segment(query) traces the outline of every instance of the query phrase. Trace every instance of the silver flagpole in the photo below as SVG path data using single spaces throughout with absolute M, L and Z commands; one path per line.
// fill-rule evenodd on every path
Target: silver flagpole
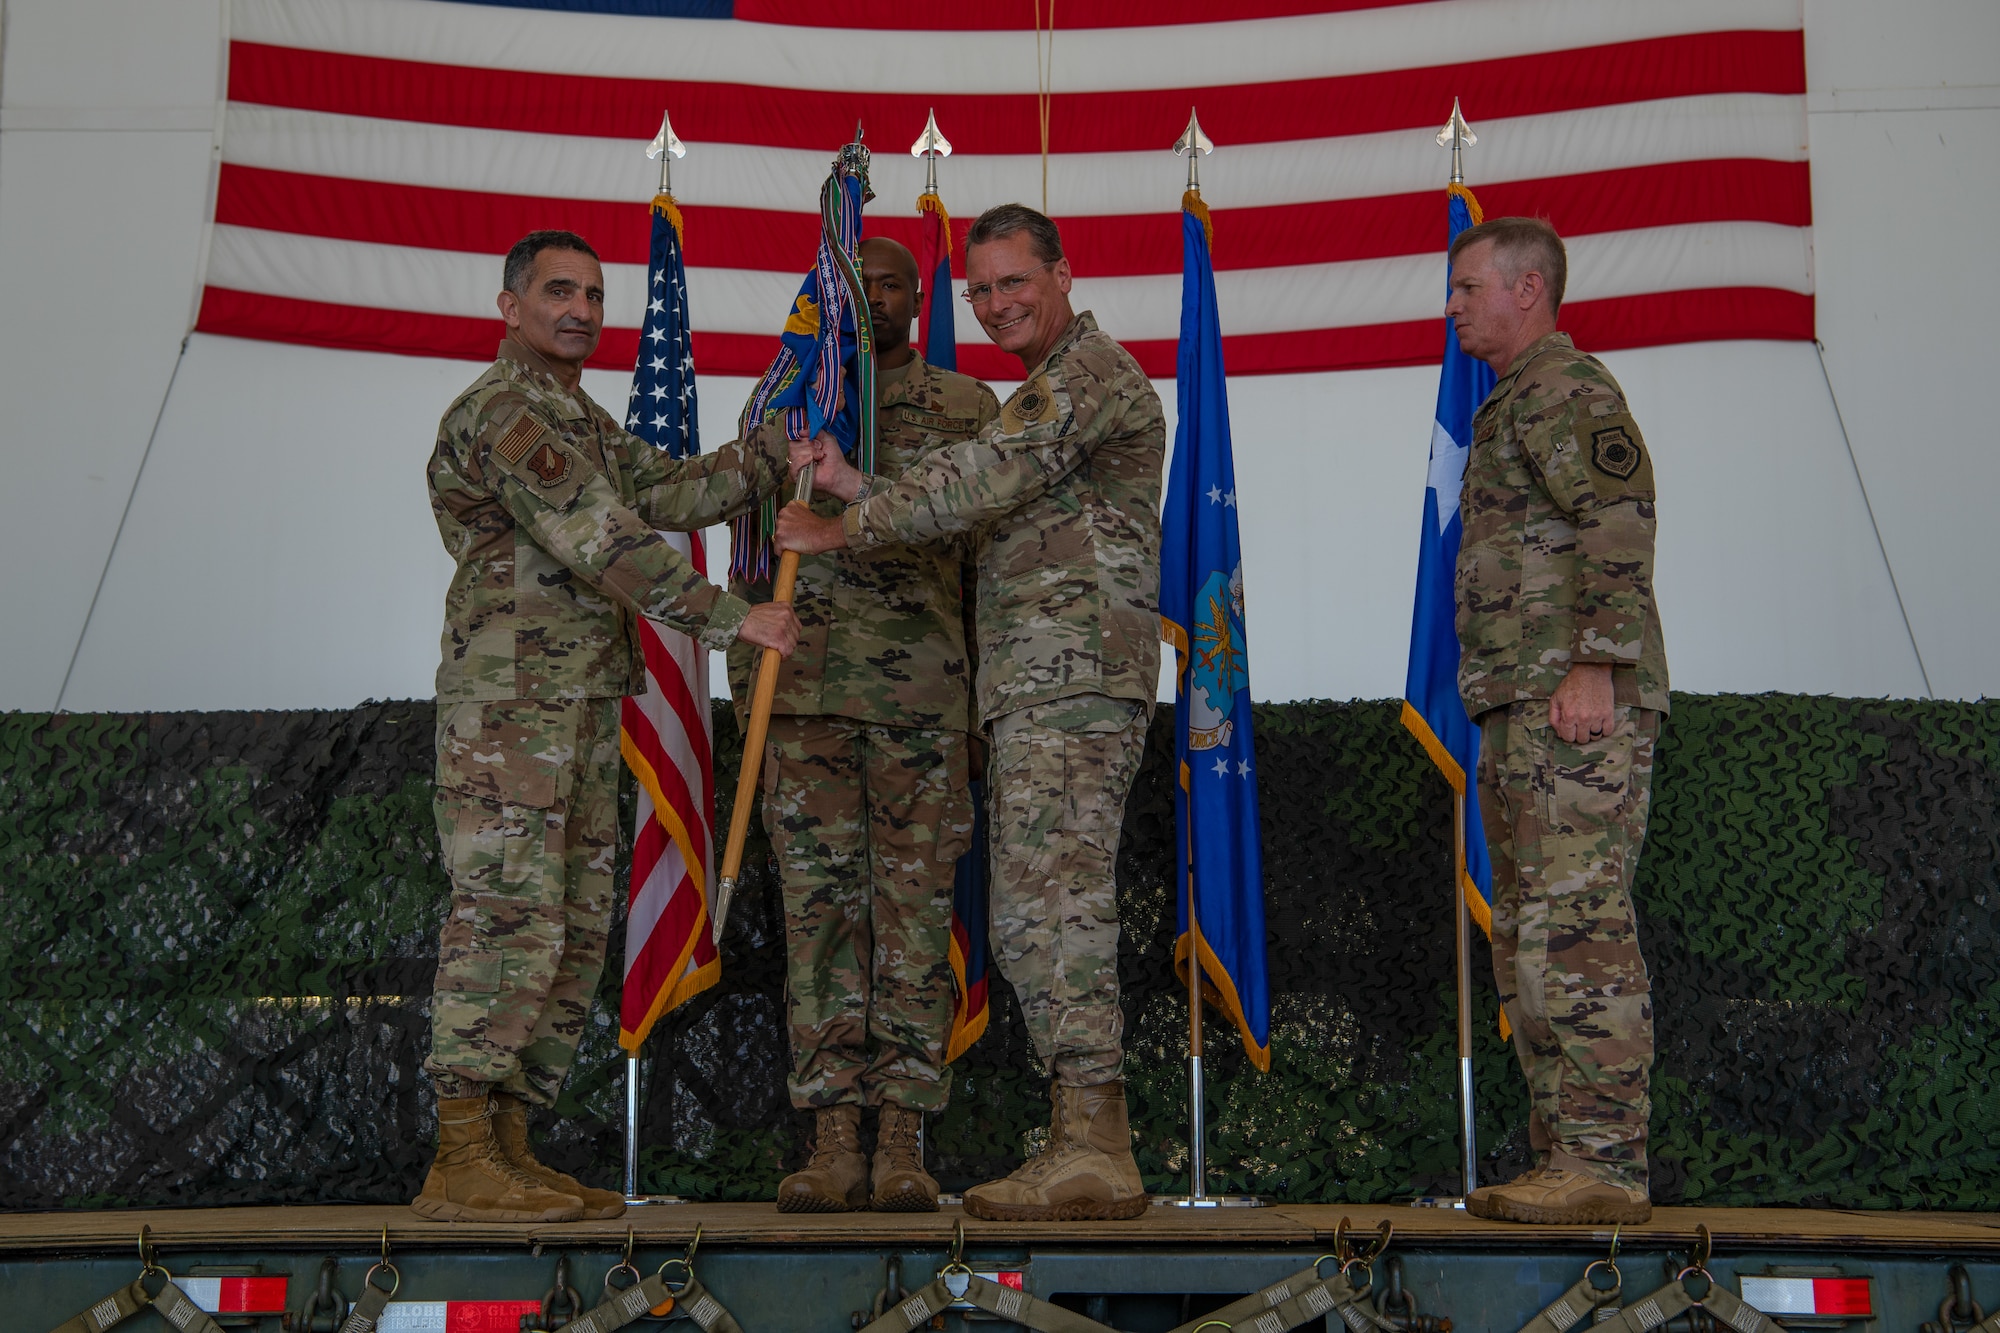
M 1193 893 L 1193 879 L 1190 873 L 1187 904 L 1189 948 L 1188 965 L 1189 999 L 1189 1192 L 1184 1195 L 1154 1195 L 1155 1205 L 1187 1208 L 1262 1207 L 1268 1201 L 1255 1195 L 1208 1193 L 1207 1184 L 1205 1083 L 1203 1063 L 1203 997 L 1200 955 L 1200 930 Z M 1172 150 L 1188 160 L 1187 192 L 1199 194 L 1199 157 L 1213 152 L 1215 146 L 1199 125 L 1198 118 L 1192 109 L 1189 123 Z

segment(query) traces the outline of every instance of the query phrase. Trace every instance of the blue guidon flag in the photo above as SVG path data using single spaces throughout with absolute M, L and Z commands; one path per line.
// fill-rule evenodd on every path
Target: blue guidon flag
M 1473 917 L 1490 937 L 1492 877 L 1475 782 L 1480 734 L 1467 715 L 1458 688 L 1460 646 L 1455 627 L 1455 571 L 1463 534 L 1460 510 L 1462 483 L 1470 452 L 1473 417 L 1497 381 L 1493 369 L 1461 351 L 1453 324 L 1447 320 L 1420 540 L 1419 561 L 1402 721 L 1423 745 L 1464 807 L 1464 859 L 1455 866 L 1455 878 Z M 1454 184 L 1448 192 L 1448 243 L 1482 218 L 1477 201 L 1464 185 Z
M 1176 651 L 1176 814 L 1183 856 L 1178 881 L 1176 966 L 1185 980 L 1191 959 L 1198 960 L 1205 995 L 1233 1018 L 1258 1069 L 1269 1069 L 1269 1007 L 1259 821 L 1237 508 L 1221 337 L 1209 245 L 1211 220 L 1197 193 L 1190 191 L 1183 203 L 1184 272 L 1177 367 L 1178 425 L 1164 511 L 1160 603 L 1163 635 Z
M 741 437 L 765 421 L 779 420 L 789 440 L 808 440 L 825 428 L 859 471 L 872 474 L 875 470 L 876 384 L 872 326 L 858 267 L 863 205 L 873 196 L 868 183 L 869 153 L 862 146 L 858 138 L 840 151 L 821 190 L 821 229 L 814 267 L 804 278 L 781 330 L 779 349 L 746 403 L 738 423 Z M 761 507 L 732 521 L 731 579 L 767 581 L 773 573 L 771 537 L 775 524 L 777 500 L 769 497 Z

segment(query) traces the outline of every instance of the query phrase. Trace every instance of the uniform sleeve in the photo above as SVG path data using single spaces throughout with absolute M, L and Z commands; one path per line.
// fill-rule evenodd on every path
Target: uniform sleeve
M 604 474 L 521 401 L 500 399 L 481 415 L 474 441 L 474 460 L 511 516 L 546 551 L 591 586 L 635 612 L 657 619 L 698 639 L 706 648 L 721 649 L 733 641 L 749 605 L 707 581 L 681 554 L 660 537 L 646 517 L 625 506 Z
M 928 454 L 894 484 L 846 510 L 843 520 L 849 546 L 860 548 L 896 543 L 922 544 L 959 534 L 997 518 L 1037 498 L 1082 464 L 1102 442 L 1116 434 L 1128 397 L 1117 393 L 1117 383 L 1082 373 L 1060 378 L 1046 370 L 1022 386 L 976 435 Z
M 771 427 L 759 426 L 744 440 L 733 441 L 710 453 L 678 460 L 635 436 L 627 439 L 634 461 L 633 480 L 638 492 L 638 511 L 657 528 L 681 531 L 697 530 L 727 520 L 754 506 L 761 496 L 778 490 L 788 463 L 780 440 L 773 460 Z
M 1654 479 L 1650 456 L 1628 407 L 1616 387 L 1596 378 L 1578 378 L 1551 407 L 1516 421 L 1524 450 L 1555 504 L 1575 522 L 1579 585 L 1572 661 L 1615 665 L 1638 665 L 1653 599 L 1651 586 L 1656 527 Z

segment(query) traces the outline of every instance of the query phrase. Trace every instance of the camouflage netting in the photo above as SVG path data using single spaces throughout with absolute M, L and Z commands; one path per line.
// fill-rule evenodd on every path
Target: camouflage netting
M 429 812 L 432 706 L 392 702 L 339 713 L 0 716 L 0 1207 L 14 1208 L 406 1200 L 420 1183 L 433 1130 L 421 1073 L 436 934 L 445 897 Z M 1656 1197 L 1667 1202 L 2000 1209 L 2000 706 L 1764 696 L 1679 698 L 1659 754 L 1653 824 L 1639 883 L 1644 943 L 1655 974 L 1660 1046 L 1653 1128 Z M 1387 703 L 1313 703 L 1259 708 L 1274 1017 L 1274 1073 L 1257 1076 L 1230 1031 L 1211 1023 L 1211 1155 L 1232 1186 L 1298 1201 L 1379 1201 L 1451 1185 L 1456 1154 L 1446 791 Z M 728 939 L 724 980 L 661 1024 L 645 1080 L 645 1186 L 708 1198 L 766 1199 L 803 1140 L 783 1093 L 782 965 L 773 881 L 760 843 Z M 1132 802 L 1120 866 L 1133 1094 L 1142 1168 L 1162 1188 L 1183 1168 L 1185 997 L 1170 976 L 1168 731 L 1161 722 Z M 958 1066 L 958 1097 L 933 1134 L 941 1179 L 955 1187 L 1014 1162 L 1043 1113 L 1042 1089 L 1004 983 L 990 1032 Z M 619 1174 L 624 1066 L 615 1042 L 620 925 L 606 989 L 560 1113 L 537 1123 L 549 1158 L 607 1185 Z M 1484 949 L 1475 961 L 1481 1142 L 1487 1172 L 1510 1173 L 1525 1160 L 1524 1092 L 1496 1026 Z M 733 790 L 735 723 L 720 709 L 724 793 Z

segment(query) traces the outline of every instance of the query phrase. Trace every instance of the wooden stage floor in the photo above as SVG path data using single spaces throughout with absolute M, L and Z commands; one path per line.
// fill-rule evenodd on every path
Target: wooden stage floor
M 0 1214 L 0 1255 L 130 1251 L 143 1224 L 161 1249 L 374 1249 L 385 1231 L 394 1249 L 622 1246 L 629 1225 L 644 1247 L 683 1246 L 700 1225 L 703 1248 L 860 1247 L 946 1248 L 961 1220 L 969 1245 L 1091 1248 L 1232 1246 L 1265 1250 L 1329 1249 L 1339 1223 L 1370 1233 L 1385 1219 L 1393 1223 L 1397 1248 L 1503 1249 L 1600 1247 L 1609 1241 L 1609 1227 L 1531 1227 L 1474 1219 L 1456 1211 L 1395 1205 L 1282 1205 L 1256 1209 L 1198 1210 L 1158 1207 L 1134 1221 L 1098 1223 L 997 1223 L 968 1218 L 955 1206 L 930 1215 L 867 1213 L 784 1216 L 769 1203 L 695 1204 L 637 1207 L 615 1221 L 544 1225 L 501 1225 L 430 1222 L 399 1206 L 349 1205 L 86 1211 Z M 2000 1214 L 1845 1211 L 1811 1209 L 1662 1207 L 1647 1225 L 1623 1229 L 1625 1248 L 1658 1250 L 1685 1246 L 1705 1223 L 1719 1254 L 1758 1250 L 1980 1254 L 2000 1256 Z

